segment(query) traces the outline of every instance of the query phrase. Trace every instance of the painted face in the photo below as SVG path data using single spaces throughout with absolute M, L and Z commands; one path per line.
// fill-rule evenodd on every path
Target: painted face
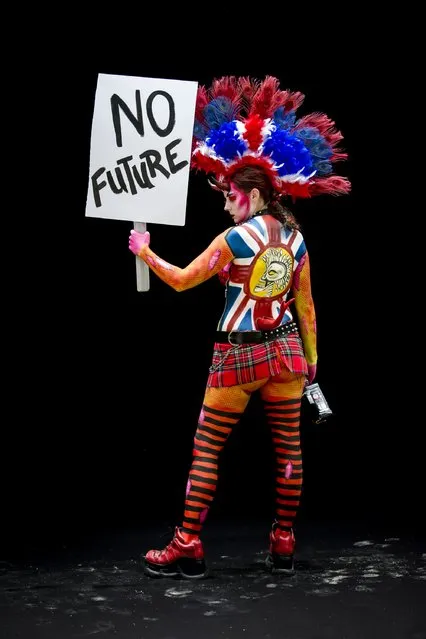
M 238 189 L 238 188 L 232 181 L 230 184 L 230 191 L 224 193 L 225 201 L 225 205 L 224 209 L 231 215 L 235 224 L 238 224 L 248 219 L 250 212 L 250 199 L 249 195 Z

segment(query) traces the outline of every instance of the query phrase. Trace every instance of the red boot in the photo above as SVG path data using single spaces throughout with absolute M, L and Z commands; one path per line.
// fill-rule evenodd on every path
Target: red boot
M 171 542 L 162 550 L 152 550 L 148 551 L 144 558 L 144 567 L 145 571 L 148 575 L 157 577 L 182 575 L 184 577 L 190 579 L 195 579 L 205 577 L 207 573 L 206 565 L 204 559 L 204 552 L 202 544 L 198 537 L 186 543 L 182 536 L 180 529 L 176 527 L 174 536 Z
M 294 574 L 294 559 L 295 539 L 293 531 L 292 529 L 291 532 L 283 531 L 278 528 L 278 524 L 274 524 L 270 536 L 270 540 L 269 553 L 266 559 L 266 566 L 274 572 L 289 574 Z

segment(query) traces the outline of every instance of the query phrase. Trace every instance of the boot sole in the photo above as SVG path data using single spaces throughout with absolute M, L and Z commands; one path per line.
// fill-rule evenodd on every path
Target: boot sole
M 266 558 L 265 563 L 267 568 L 274 574 L 281 574 L 291 576 L 295 574 L 294 563 L 294 557 L 292 556 L 279 555 L 274 553 L 269 553 Z
M 143 557 L 143 567 L 144 571 L 148 576 L 158 578 L 163 578 L 181 576 L 186 579 L 203 579 L 209 574 L 204 560 L 182 559 L 172 564 L 165 566 L 159 566 L 147 561 Z

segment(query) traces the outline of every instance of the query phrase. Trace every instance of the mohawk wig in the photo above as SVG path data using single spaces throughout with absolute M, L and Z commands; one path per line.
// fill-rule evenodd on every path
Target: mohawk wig
M 235 171 L 246 165 L 261 167 L 269 177 L 276 192 L 293 198 L 308 197 L 325 193 L 337 195 L 349 193 L 351 186 L 349 180 L 332 172 L 335 162 L 347 159 L 347 154 L 338 146 L 344 136 L 335 128 L 335 123 L 322 113 L 312 113 L 297 120 L 296 111 L 303 104 L 304 97 L 302 93 L 279 89 L 279 79 L 269 76 L 262 81 L 246 77 L 227 76 L 215 80 L 210 88 L 199 87 L 196 105 L 191 168 L 214 175 L 217 180 L 230 180 Z

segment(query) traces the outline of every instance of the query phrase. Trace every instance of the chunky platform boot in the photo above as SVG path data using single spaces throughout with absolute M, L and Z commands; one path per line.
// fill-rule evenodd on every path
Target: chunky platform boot
M 207 576 L 207 570 L 204 558 L 204 551 L 201 541 L 198 537 L 186 543 L 179 528 L 176 527 L 174 536 L 171 542 L 162 550 L 151 550 L 143 557 L 144 561 L 144 569 L 147 574 L 153 577 L 171 577 L 180 575 L 188 579 L 199 579 Z
M 270 541 L 269 552 L 265 562 L 268 569 L 272 570 L 273 573 L 281 573 L 290 575 L 294 573 L 294 559 L 295 539 L 293 531 L 289 532 L 280 530 L 277 524 L 274 524 L 270 535 Z

